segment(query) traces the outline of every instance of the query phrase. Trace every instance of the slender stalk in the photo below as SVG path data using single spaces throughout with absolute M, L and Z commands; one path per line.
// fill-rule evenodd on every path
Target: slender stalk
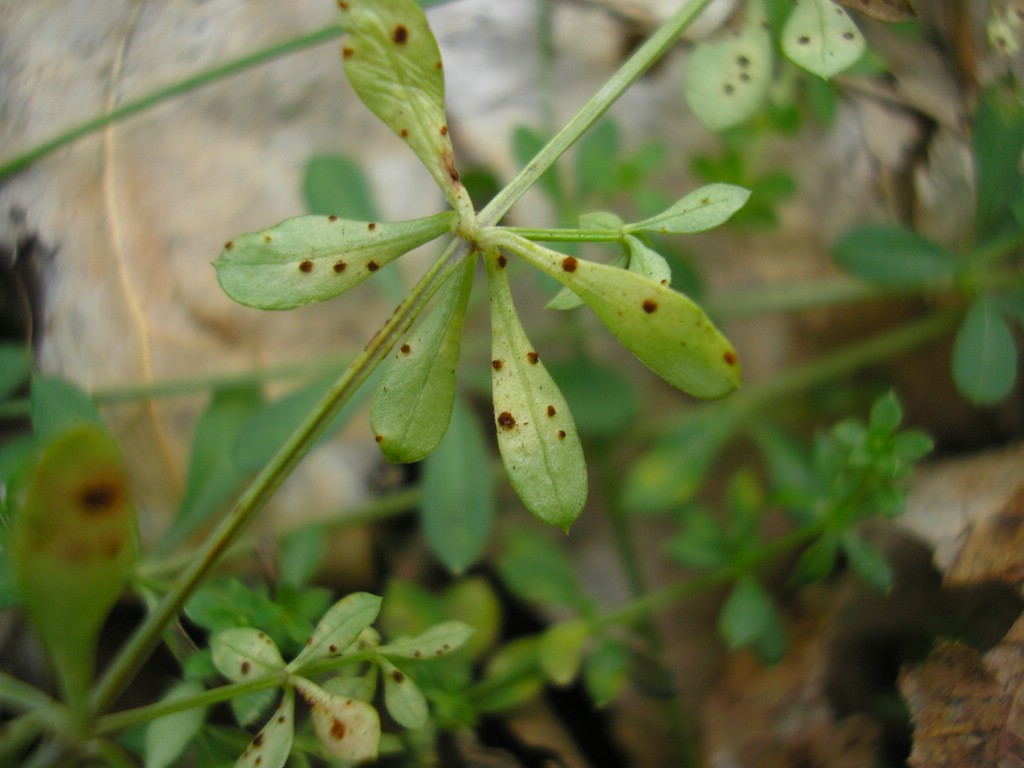
M 453 240 L 445 252 L 412 290 L 406 299 L 370 341 L 273 458 L 256 477 L 221 524 L 199 548 L 193 561 L 175 582 L 171 590 L 142 623 L 120 651 L 98 683 L 91 700 L 93 714 L 99 714 L 110 706 L 159 643 L 164 628 L 174 621 L 188 598 L 306 454 L 336 415 L 383 360 L 430 299 L 466 256 L 466 243 Z
M 158 104 L 272 60 L 339 37 L 345 33 L 338 25 L 332 26 L 282 42 L 189 77 L 135 100 L 127 102 L 106 113 L 75 126 L 60 134 L 0 164 L 0 179 L 10 176 L 49 154 L 115 122 L 153 107 Z
M 0 703 L 7 708 L 23 711 L 31 711 L 36 709 L 57 706 L 57 702 L 35 687 L 23 682 L 4 672 L 0 672 Z
M 622 241 L 623 237 L 620 231 L 611 231 L 575 229 L 556 229 L 513 227 L 504 227 L 504 230 L 533 241 L 554 242 L 604 242 L 617 243 Z

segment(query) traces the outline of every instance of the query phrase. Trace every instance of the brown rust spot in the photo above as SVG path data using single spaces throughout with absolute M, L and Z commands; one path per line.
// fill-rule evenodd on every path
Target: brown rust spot
M 338 220 L 338 216 L 333 214 L 327 216 L 327 218 L 329 222 L 334 222 Z
M 503 367 L 504 363 L 502 359 L 495 359 L 491 361 L 492 368 L 496 371 L 500 371 Z
M 269 235 L 265 235 L 263 238 L 264 242 L 268 244 L 272 242 L 272 237 Z
M 399 135 L 403 138 L 407 138 L 409 134 L 409 130 L 404 128 L 399 131 Z
M 527 353 L 527 358 L 530 364 L 537 364 L 539 361 L 539 354 L 535 351 L 531 351 Z
M 511 429 L 516 425 L 516 421 L 513 415 L 507 411 L 502 411 L 497 418 L 497 421 L 500 426 L 506 429 Z
M 354 54 L 354 50 L 350 47 L 342 47 L 342 59 L 348 59 Z
M 313 269 L 314 265 L 312 261 L 307 259 L 302 261 L 298 266 L 299 270 L 304 273 L 310 273 Z
M 561 265 L 563 270 L 569 272 L 575 272 L 578 266 L 578 262 L 576 258 L 571 256 L 566 256 L 562 261 Z
M 548 417 L 552 417 L 556 415 L 556 410 L 553 405 L 548 405 L 546 411 Z
M 392 679 L 396 682 L 400 683 L 404 682 L 405 676 L 401 671 L 396 669 L 391 674 Z
M 392 36 L 393 41 L 397 44 L 405 44 L 408 40 L 408 30 L 406 26 L 402 25 L 397 25 L 393 31 Z
M 262 746 L 264 739 L 264 735 L 261 733 L 254 738 L 252 742 L 253 746 L 258 748 Z
M 798 44 L 803 45 L 808 45 L 810 42 L 810 37 L 806 35 L 803 35 L 798 38 Z
M 347 266 L 346 262 L 342 260 L 339 260 L 334 263 L 333 267 L 334 273 L 343 273 Z
M 497 267 L 502 270 L 507 264 L 507 259 L 504 254 L 499 253 L 496 260 Z
M 338 652 L 338 648 L 336 644 L 330 644 L 328 649 L 330 654 L 334 654 Z
M 726 363 L 731 366 L 737 364 L 737 356 L 732 350 L 728 350 L 724 353 L 723 358 Z
M 384 438 L 382 435 L 376 435 L 374 440 L 378 443 L 382 443 Z
M 247 660 L 242 662 L 240 669 L 242 675 L 248 675 L 251 670 L 251 663 Z
M 559 430 L 557 434 L 559 439 L 565 439 L 566 435 L 566 434 L 565 430 Z
M 330 730 L 330 734 L 335 740 L 340 741 L 346 736 L 347 729 L 344 723 L 336 719 L 333 719 Z
M 122 485 L 114 479 L 106 479 L 92 482 L 83 486 L 78 492 L 78 502 L 81 509 L 85 514 L 92 515 L 104 514 L 114 510 L 119 506 L 122 498 Z
M 380 265 L 376 261 L 372 260 L 367 264 L 367 269 L 371 272 L 375 272 L 380 269 Z
M 344 0 L 337 0 L 337 4 L 339 8 L 343 11 L 349 11 L 349 3 Z
M 446 136 L 448 133 L 448 129 L 447 125 L 442 125 L 439 130 L 441 136 Z
M 232 250 L 234 246 L 234 245 L 233 241 L 227 241 L 224 245 L 224 249 L 227 250 Z
M 377 226 L 377 222 L 369 222 L 367 226 L 367 230 L 371 231 L 375 230 Z
M 654 300 L 648 299 L 642 303 L 642 308 L 646 313 L 650 314 L 656 311 L 658 307 L 657 303 Z
M 408 343 L 404 343 L 400 348 L 401 353 L 404 354 L 408 355 L 411 351 L 411 347 Z

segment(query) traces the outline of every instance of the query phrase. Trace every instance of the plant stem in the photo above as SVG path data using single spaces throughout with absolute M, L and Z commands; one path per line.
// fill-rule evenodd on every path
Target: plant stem
M 237 538 L 266 504 L 298 463 L 313 446 L 335 416 L 384 359 L 434 294 L 465 258 L 468 248 L 464 242 L 453 240 L 445 251 L 371 340 L 243 493 L 234 507 L 218 527 L 200 547 L 189 567 L 177 578 L 171 590 L 142 623 L 121 649 L 98 683 L 91 700 L 93 714 L 99 714 L 110 706 L 158 644 L 164 628 L 174 621 L 189 597 Z
M 0 672 L 0 702 L 11 708 L 22 711 L 31 711 L 36 709 L 57 706 L 57 702 L 35 687 L 25 683 L 4 672 Z
M 578 112 L 521 171 L 480 213 L 477 220 L 480 227 L 494 226 L 509 211 L 514 204 L 560 156 L 566 152 L 611 106 L 639 78 L 676 42 L 680 35 L 712 0 L 686 0 L 681 8 L 660 26 Z
M 555 242 L 604 242 L 617 243 L 622 242 L 623 236 L 620 231 L 606 230 L 560 229 L 531 228 L 519 227 L 502 227 L 506 231 L 510 232 L 532 241 Z
M 245 70 L 291 53 L 340 37 L 345 32 L 338 25 L 332 26 L 282 42 L 184 79 L 133 101 L 127 102 L 108 112 L 80 124 L 4 162 L 0 167 L 0 179 L 10 176 L 45 156 L 115 122 L 148 109 L 162 102 L 239 73 Z

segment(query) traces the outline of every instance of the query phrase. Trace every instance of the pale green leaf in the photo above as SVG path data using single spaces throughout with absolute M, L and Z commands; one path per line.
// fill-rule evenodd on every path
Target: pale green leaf
M 772 77 L 772 44 L 768 31 L 763 0 L 753 0 L 747 3 L 744 20 L 741 27 L 720 38 L 700 42 L 688 60 L 683 89 L 686 101 L 696 117 L 710 130 L 721 130 L 740 123 L 754 113 L 765 100 Z
M 443 66 L 438 46 L 424 14 L 413 0 L 349 0 L 339 4 L 342 25 L 349 33 L 343 45 L 342 56 L 346 74 L 354 90 L 369 109 L 410 146 L 426 167 L 453 207 L 458 209 L 469 198 L 459 179 L 445 113 L 444 95 L 445 89 Z
M 145 742 L 145 768 L 165 768 L 174 764 L 204 723 L 206 715 L 206 707 L 195 707 L 153 720 L 146 729 Z M 188 699 L 201 693 L 206 689 L 199 681 L 186 681 L 175 685 L 162 697 L 161 702 L 167 703 Z
M 787 57 L 798 65 L 823 78 L 828 79 L 848 68 L 860 58 L 866 47 L 863 36 L 845 10 L 830 0 L 795 0 L 795 6 L 782 31 L 781 42 L 782 48 Z
M 288 687 L 284 692 L 280 704 L 259 733 L 236 761 L 235 768 L 283 768 L 291 752 L 294 735 L 294 691 Z
M 318 623 L 309 641 L 300 653 L 289 665 L 290 670 L 317 659 L 342 653 L 359 639 L 360 634 L 373 623 L 379 613 L 382 600 L 379 596 L 364 592 L 357 592 L 348 595 L 333 605 Z
M 770 628 L 774 611 L 771 601 L 761 585 L 753 577 L 745 576 L 739 579 L 722 608 L 719 617 L 718 625 L 720 633 L 731 649 L 752 645 Z
M 507 588 L 519 598 L 536 605 L 566 607 L 581 611 L 589 610 L 590 606 L 577 577 L 576 571 L 564 548 L 537 532 L 523 530 L 510 532 L 503 537 L 503 547 L 497 563 L 500 575 Z
M 456 373 L 461 347 L 462 330 L 475 270 L 476 258 L 471 255 L 457 273 L 444 286 L 436 306 L 416 331 L 396 350 L 373 399 L 370 416 L 372 428 L 385 458 L 393 462 L 413 462 L 421 460 L 437 447 L 448 428 L 455 396 Z
M 473 633 L 473 628 L 460 621 L 445 621 L 431 627 L 414 637 L 402 639 L 382 646 L 377 650 L 381 655 L 398 658 L 421 659 L 432 658 L 447 655 L 461 647 Z
M 494 242 L 521 255 L 537 267 L 577 293 L 628 350 L 670 384 L 696 397 L 712 399 L 726 395 L 740 384 L 740 368 L 735 351 L 700 308 L 686 296 L 636 274 L 605 265 L 565 256 L 509 233 L 489 229 Z
M 387 711 L 397 723 L 408 729 L 420 729 L 427 725 L 429 713 L 426 698 L 420 689 L 411 678 L 387 659 L 381 659 L 379 663 L 384 684 L 384 700 Z
M 314 729 L 322 744 L 333 757 L 356 762 L 370 761 L 377 758 L 381 730 L 379 714 L 373 706 L 359 699 L 331 695 L 310 681 L 300 677 L 295 679 L 295 687 L 311 708 Z
M 951 282 L 960 267 L 959 258 L 953 253 L 908 229 L 881 225 L 867 225 L 847 231 L 832 247 L 834 257 L 838 264 L 856 276 L 877 285 L 887 287 L 908 287 L 923 286 L 935 282 Z
M 268 634 L 253 627 L 235 627 L 216 633 L 210 640 L 213 662 L 218 671 L 227 679 L 236 682 L 253 680 L 283 669 L 285 664 L 277 647 Z
M 583 509 L 588 490 L 586 466 L 579 437 L 567 403 L 526 336 L 513 303 L 501 256 L 494 252 L 486 254 L 492 331 L 492 392 L 499 450 L 511 484 L 529 511 L 543 521 L 567 530 Z
M 1012 332 L 1006 320 L 990 299 L 982 297 L 974 301 L 957 334 L 954 345 L 952 362 L 953 378 L 960 392 L 973 402 L 980 404 L 990 404 L 998 402 L 1008 395 L 1012 388 L 1017 375 L 1017 352 Z
M 692 191 L 663 212 L 655 216 L 636 223 L 626 225 L 622 230 L 627 233 L 638 231 L 665 234 L 689 234 L 701 232 L 717 227 L 725 222 L 747 202 L 751 191 L 735 185 L 720 183 L 713 183 Z
M 558 686 L 566 686 L 576 678 L 582 663 L 584 645 L 593 633 L 590 623 L 581 619 L 577 619 L 558 623 L 550 627 L 541 635 L 539 651 L 539 663 L 548 680 Z
M 364 222 L 329 216 L 308 215 L 288 219 L 269 229 L 239 236 L 225 245 L 218 260 L 214 264 L 221 287 L 232 299 L 241 304 L 267 310 L 284 310 L 335 297 L 360 283 L 382 267 L 409 251 L 449 231 L 454 213 L 447 212 L 424 218 L 399 222 Z
M 586 688 L 595 705 L 599 707 L 607 706 L 618 694 L 628 679 L 628 655 L 626 649 L 620 642 L 613 640 L 605 640 L 585 659 L 583 667 L 583 677 Z
M 667 287 L 671 282 L 671 268 L 665 258 L 644 243 L 637 237 L 630 235 L 625 235 L 625 243 L 629 253 L 628 270 Z

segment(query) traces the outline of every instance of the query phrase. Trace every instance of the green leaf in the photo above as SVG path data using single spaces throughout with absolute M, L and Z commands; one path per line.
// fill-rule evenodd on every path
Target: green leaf
M 273 640 L 263 631 L 250 627 L 236 627 L 214 634 L 210 641 L 213 662 L 217 669 L 224 677 L 233 682 L 243 682 L 256 679 L 284 669 L 285 663 Z
M 624 241 L 629 254 L 629 270 L 667 287 L 671 282 L 671 268 L 665 258 L 642 242 L 639 238 L 631 235 L 626 235 Z
M 784 27 L 780 42 L 785 55 L 796 64 L 826 80 L 854 64 L 862 55 L 866 47 L 865 40 L 856 25 L 842 8 L 830 0 L 796 0 L 794 9 Z
M 583 666 L 583 677 L 586 688 L 596 707 L 603 707 L 613 701 L 625 684 L 628 677 L 628 654 L 624 646 L 617 641 L 606 639 L 601 642 L 592 654 L 587 657 Z
M 530 163 L 547 143 L 544 137 L 528 127 L 524 126 L 518 126 L 513 130 L 512 143 L 512 151 L 518 165 L 523 167 Z M 551 200 L 558 201 L 562 198 L 562 184 L 557 165 L 552 165 L 541 176 L 538 181 L 538 187 L 546 192 Z
M 300 587 L 309 583 L 323 563 L 327 550 L 327 536 L 323 525 L 314 523 L 289 532 L 281 539 L 278 560 L 281 581 L 285 584 Z
M 177 517 L 160 542 L 159 549 L 163 553 L 171 550 L 203 524 L 231 498 L 247 475 L 236 466 L 232 452 L 232 448 L 242 427 L 263 402 L 259 388 L 244 386 L 216 390 L 209 404 L 200 417 L 195 429 L 185 492 Z
M 539 637 L 527 636 L 515 639 L 505 644 L 492 656 L 485 669 L 484 678 L 478 685 L 482 692 L 472 696 L 472 700 L 477 710 L 482 713 L 503 711 L 535 698 L 544 687 L 544 677 L 539 665 Z
M 348 219 L 371 221 L 379 219 L 380 215 L 375 205 L 372 188 L 360 165 L 347 157 L 336 155 L 314 155 L 307 163 L 303 180 L 303 196 L 309 213 L 324 216 L 334 215 Z
M 363 592 L 356 592 L 346 596 L 331 607 L 317 625 L 309 641 L 298 656 L 288 666 L 290 671 L 317 659 L 340 654 L 357 641 L 361 632 L 372 624 L 380 611 L 382 599 L 378 596 Z
M 894 433 L 902 420 L 902 409 L 894 393 L 890 391 L 885 395 L 879 398 L 873 403 L 869 418 L 869 429 L 873 432 L 888 434 Z
M 473 633 L 473 628 L 460 621 L 445 621 L 430 627 L 415 637 L 398 640 L 382 646 L 378 649 L 380 655 L 397 658 L 422 659 L 439 657 L 452 653 L 464 644 Z
M 839 543 L 838 537 L 830 532 L 826 532 L 802 551 L 794 570 L 792 581 L 797 584 L 808 584 L 823 580 L 830 574 L 835 566 Z
M 876 548 L 868 543 L 860 536 L 852 532 L 848 532 L 842 537 L 841 545 L 854 572 L 867 583 L 885 592 L 892 588 L 893 580 L 893 572 L 885 556 Z
M 412 0 L 349 0 L 341 4 L 341 23 L 348 33 L 342 53 L 345 72 L 354 90 L 369 109 L 410 146 L 438 184 L 454 209 L 459 209 L 469 198 L 460 182 L 446 120 L 444 98 L 445 84 L 441 55 L 424 13 Z
M 972 125 L 972 141 L 976 170 L 977 203 L 975 217 L 975 229 L 977 242 L 983 242 L 998 232 L 1009 205 L 1019 201 L 1022 187 L 1022 178 L 1019 163 L 1024 146 L 1024 110 L 1017 95 L 995 87 L 988 90 L 979 101 Z
M 442 289 L 437 305 L 420 326 L 395 352 L 375 394 L 371 408 L 371 426 L 385 458 L 392 462 L 413 462 L 421 460 L 437 447 L 448 428 L 455 396 L 456 374 L 461 348 L 462 331 L 475 270 L 476 258 L 471 255 L 458 272 Z
M 503 257 L 496 252 L 486 254 L 492 333 L 492 389 L 499 450 L 511 484 L 528 510 L 540 520 L 567 530 L 583 509 L 587 494 L 587 472 L 581 444 L 567 403 L 526 336 L 515 309 L 503 265 Z
M 310 681 L 300 677 L 295 679 L 295 687 L 310 706 L 315 732 L 328 753 L 334 757 L 355 762 L 371 761 L 377 758 L 381 732 L 379 713 L 373 706 L 357 699 L 331 695 Z
M 514 531 L 504 537 L 504 546 L 498 560 L 498 569 L 504 583 L 513 594 L 527 602 L 543 606 L 560 606 L 586 611 L 590 603 L 584 595 L 572 563 L 564 551 L 549 539 L 536 533 L 524 531 Z
M 32 355 L 31 350 L 23 345 L 7 344 L 0 344 L 0 399 L 6 398 L 16 391 L 29 377 L 32 367 Z
M 549 371 L 571 407 L 579 432 L 586 436 L 613 437 L 626 429 L 636 417 L 640 408 L 639 395 L 635 386 L 625 377 L 613 369 L 597 365 L 589 357 L 579 356 L 566 361 L 553 362 L 549 367 Z
M 539 663 L 549 681 L 559 686 L 566 686 L 575 679 L 581 666 L 584 646 L 592 633 L 590 622 L 577 619 L 558 623 L 551 626 L 541 636 L 539 650 Z
M 427 701 L 421 690 L 409 676 L 384 657 L 379 662 L 384 685 L 384 700 L 387 711 L 398 724 L 409 729 L 421 729 L 427 724 L 429 714 Z
M 447 589 L 442 596 L 445 614 L 470 626 L 473 632 L 462 647 L 461 657 L 476 660 L 493 646 L 500 634 L 503 615 L 503 608 L 494 588 L 488 580 L 480 576 L 459 579 Z
M 421 483 L 422 498 L 420 516 L 424 535 L 433 554 L 453 573 L 461 573 L 482 556 L 490 536 L 496 511 L 495 486 L 489 450 L 478 420 L 461 400 L 456 400 L 448 432 L 437 449 L 424 462 Z
M 979 296 L 971 306 L 957 334 L 954 345 L 952 361 L 953 378 L 960 392 L 975 404 L 990 404 L 998 402 L 1008 395 L 1012 388 L 1017 374 L 1017 353 L 1011 329 L 1005 319 L 988 298 Z
M 447 212 L 428 217 L 402 222 L 369 222 L 344 219 L 333 216 L 302 216 L 288 219 L 269 229 L 240 236 L 226 244 L 214 266 L 222 289 L 237 303 L 265 310 L 286 310 L 335 297 L 355 286 L 395 259 L 449 231 L 454 214 Z
M 235 768 L 283 768 L 291 752 L 294 735 L 294 691 L 290 688 L 286 688 L 279 705 L 265 725 L 235 763 Z
M 101 426 L 81 423 L 53 439 L 40 455 L 27 483 L 22 502 L 15 511 L 10 538 L 10 551 L 17 585 L 30 618 L 40 634 L 56 669 L 64 696 L 75 714 L 83 714 L 87 689 L 91 679 L 98 636 L 107 615 L 123 591 L 137 556 L 136 509 L 129 490 L 129 478 L 118 443 Z
M 721 130 L 737 124 L 751 116 L 765 100 L 772 77 L 772 43 L 766 27 L 765 9 L 762 0 L 754 0 L 747 4 L 742 26 L 723 37 L 698 43 L 687 63 L 683 91 L 687 103 L 699 121 L 712 131 Z
M 730 344 L 695 303 L 683 295 L 631 272 L 557 253 L 510 233 L 496 232 L 493 238 L 578 294 L 627 349 L 667 382 L 695 397 L 716 398 L 726 395 L 739 385 L 740 376 L 737 355 Z
M 607 199 L 618 191 L 617 169 L 620 146 L 620 132 L 615 122 L 611 120 L 603 120 L 586 132 L 577 145 L 576 163 L 577 199 L 583 202 L 591 197 L 599 199 Z
M 731 650 L 753 645 L 770 626 L 774 609 L 770 599 L 757 580 L 749 576 L 743 576 L 737 582 L 722 608 L 719 617 L 718 626 L 720 633 Z
M 702 232 L 716 227 L 724 223 L 746 203 L 750 195 L 750 191 L 741 187 L 729 184 L 715 183 L 698 188 L 689 193 L 666 210 L 655 216 L 623 227 L 623 232 L 628 233 L 637 231 L 664 234 L 690 234 Z
M 668 541 L 668 550 L 670 555 L 684 566 L 700 569 L 711 569 L 725 564 L 728 560 L 728 555 L 726 538 L 718 521 L 708 513 L 701 510 L 694 510 L 685 515 L 685 523 L 683 529 L 679 534 Z
M 33 377 L 30 398 L 30 409 L 33 426 L 38 437 L 43 440 L 54 438 L 73 427 L 85 424 L 103 426 L 103 421 L 93 400 L 86 392 L 68 380 L 54 376 L 38 375 Z
M 181 754 L 199 731 L 205 720 L 207 707 L 196 707 L 153 720 L 146 729 L 145 742 L 145 768 L 163 768 L 175 764 Z M 204 685 L 197 681 L 186 681 L 175 685 L 161 698 L 161 702 L 173 702 L 188 699 L 205 691 Z
M 913 287 L 926 286 L 934 282 L 951 282 L 961 267 L 957 256 L 908 229 L 878 225 L 871 225 L 854 229 L 844 234 L 832 249 L 835 260 L 840 266 L 865 281 L 884 287 Z

